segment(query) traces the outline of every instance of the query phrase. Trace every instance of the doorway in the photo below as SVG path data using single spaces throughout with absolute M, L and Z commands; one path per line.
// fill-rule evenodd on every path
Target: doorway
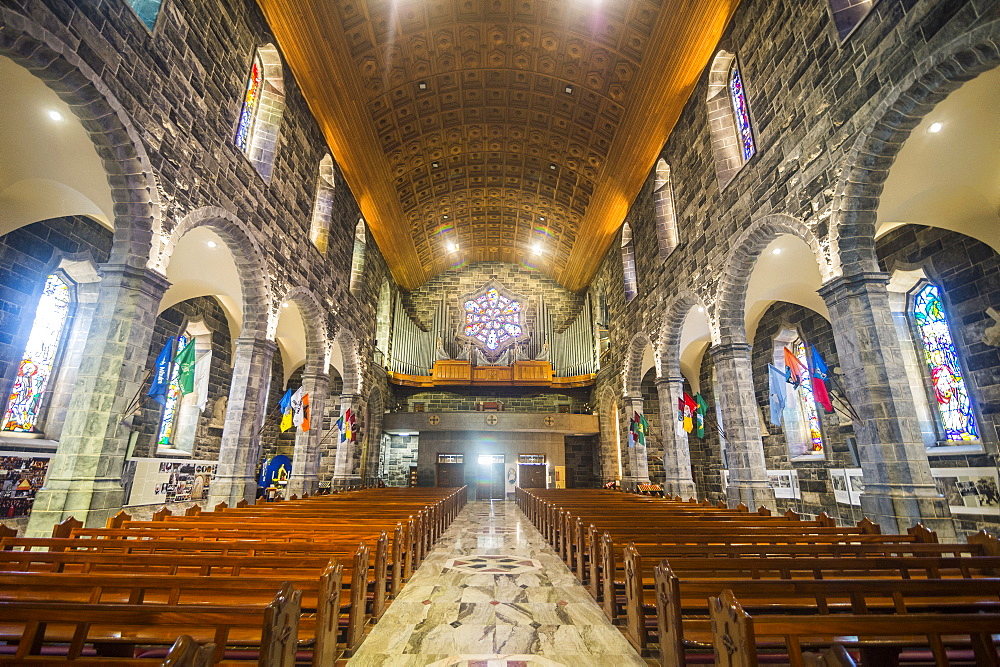
M 462 454 L 438 454 L 436 465 L 436 487 L 457 488 L 465 485 L 465 480 L 464 457 Z
M 505 458 L 503 454 L 487 454 L 478 456 L 479 472 L 477 483 L 477 500 L 505 500 L 505 488 L 504 471 Z

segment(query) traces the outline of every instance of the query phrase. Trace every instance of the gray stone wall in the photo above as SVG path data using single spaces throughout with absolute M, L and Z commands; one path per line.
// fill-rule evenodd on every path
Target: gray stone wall
M 199 415 L 193 458 L 201 460 L 211 460 L 217 458 L 222 434 L 222 425 L 213 421 L 213 411 L 217 401 L 224 397 L 228 398 L 232 376 L 232 341 L 225 313 L 215 297 L 196 297 L 171 306 L 156 317 L 152 342 L 145 367 L 154 370 L 156 358 L 169 338 L 183 334 L 190 322 L 201 319 L 212 334 L 212 353 L 208 386 L 209 392 L 205 410 Z M 134 453 L 135 457 L 153 457 L 157 455 L 156 439 L 158 434 L 163 410 L 159 403 L 144 395 L 149 386 L 148 381 L 144 387 L 143 407 L 133 422 L 133 429 L 138 432 Z
M 411 466 L 417 466 L 419 436 L 412 436 L 390 435 L 387 452 L 384 456 L 384 463 L 380 472 L 382 478 L 388 486 L 409 486 L 409 472 Z
M 489 393 L 481 389 L 468 392 L 433 391 L 423 391 L 400 397 L 403 388 L 398 388 L 397 399 L 404 402 L 404 411 L 413 411 L 413 403 L 423 403 L 425 412 L 475 411 L 477 402 L 503 402 L 505 411 L 514 412 L 558 412 L 559 406 L 567 406 L 571 413 L 581 413 L 589 400 L 588 392 L 569 394 L 545 392 L 533 393 L 516 393 L 502 388 L 495 392 Z

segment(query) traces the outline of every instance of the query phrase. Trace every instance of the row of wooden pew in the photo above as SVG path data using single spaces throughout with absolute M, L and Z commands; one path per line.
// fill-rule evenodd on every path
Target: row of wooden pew
M 517 490 L 516 502 L 637 649 L 651 656 L 657 648 L 662 666 L 712 664 L 738 667 L 762 664 L 821 665 L 1000 665 L 997 650 L 1000 621 L 1000 541 L 982 531 L 963 544 L 941 544 L 934 533 L 919 524 L 904 534 L 888 535 L 867 518 L 852 527 L 839 527 L 825 514 L 808 521 L 791 511 L 775 517 L 765 507 L 752 514 L 744 505 L 730 510 L 723 504 L 629 494 L 611 490 Z
M 72 517 L 55 527 L 51 538 L 22 538 L 5 529 L 0 538 L 0 663 L 45 664 L 73 660 L 98 664 L 153 664 L 188 665 L 253 661 L 269 667 L 291 667 L 296 664 L 330 665 L 357 649 L 367 632 L 467 501 L 465 489 L 370 489 L 251 505 L 244 501 L 234 508 L 222 503 L 209 512 L 195 505 L 179 517 L 164 508 L 149 521 L 135 521 L 124 511 L 109 520 L 106 528 L 85 528 Z

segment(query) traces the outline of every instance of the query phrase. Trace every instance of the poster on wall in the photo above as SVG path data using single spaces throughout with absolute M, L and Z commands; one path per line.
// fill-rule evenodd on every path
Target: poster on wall
M 855 506 L 861 506 L 861 495 L 865 488 L 862 470 L 859 468 L 845 469 L 848 481 L 848 489 L 850 496 L 850 503 Z
M 861 468 L 851 468 L 849 469 L 831 469 L 829 472 L 836 502 L 842 504 L 860 506 L 861 502 L 860 497 L 864 489 L 863 474 Z
M 27 515 L 32 507 L 36 492 L 43 485 L 49 461 L 49 457 L 28 457 L 13 455 L 0 456 L 0 519 L 18 517 Z
M 848 488 L 847 472 L 843 469 L 831 469 L 829 472 L 836 502 L 842 504 L 851 504 Z
M 132 459 L 136 466 L 128 505 L 138 505 L 205 500 L 208 496 L 211 482 L 214 478 L 218 462 L 151 458 Z
M 968 468 L 932 468 L 931 472 L 938 490 L 946 499 L 953 514 L 975 514 L 1000 515 L 1000 485 L 998 485 L 998 469 L 991 467 L 972 467 Z
M 797 471 L 793 470 L 767 470 L 768 482 L 768 486 L 773 489 L 776 498 L 796 499 L 800 498 L 799 486 L 797 476 Z

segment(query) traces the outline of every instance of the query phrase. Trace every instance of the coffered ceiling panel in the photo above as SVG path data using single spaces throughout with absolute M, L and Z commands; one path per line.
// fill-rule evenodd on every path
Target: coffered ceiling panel
M 411 290 L 443 270 L 472 261 L 497 260 L 534 265 L 574 291 L 585 287 L 592 277 L 739 0 L 258 0 L 296 77 L 333 150 L 398 283 Z

